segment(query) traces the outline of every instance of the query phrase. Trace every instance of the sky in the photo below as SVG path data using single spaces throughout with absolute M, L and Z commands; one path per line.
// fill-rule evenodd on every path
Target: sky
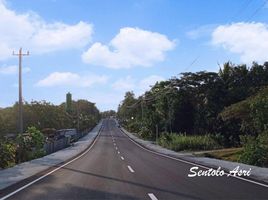
M 262 63 L 268 60 L 268 4 L 266 0 L 157 0 L 37 0 L 0 0 L 0 107 L 12 106 L 18 99 L 18 57 L 12 55 L 13 50 L 16 54 L 21 47 L 25 54 L 28 50 L 31 55 L 23 57 L 23 99 L 28 102 L 45 100 L 57 105 L 65 101 L 67 91 L 71 92 L 74 100 L 85 99 L 95 103 L 101 111 L 112 109 L 117 109 L 118 105 L 123 99 L 126 91 L 133 91 L 137 96 L 142 94 L 158 81 L 166 80 L 187 71 L 195 72 L 204 70 L 217 72 L 224 62 L 230 61 L 236 64 L 250 64 L 254 61 Z

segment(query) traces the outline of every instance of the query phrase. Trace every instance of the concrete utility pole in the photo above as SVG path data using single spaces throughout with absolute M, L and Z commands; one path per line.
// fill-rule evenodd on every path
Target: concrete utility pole
M 143 127 L 144 113 L 143 100 L 144 99 L 142 95 L 141 103 L 141 107 L 142 117 L 142 127 Z
M 26 54 L 23 54 L 22 51 L 22 47 L 21 49 L 20 47 L 18 55 L 17 53 L 16 55 L 13 50 L 13 55 L 15 56 L 19 56 L 19 133 L 23 133 L 23 110 L 22 106 L 23 102 L 22 97 L 22 56 L 27 56 L 29 55 L 29 51 L 28 50 Z
M 77 100 L 77 130 L 79 133 L 80 125 L 80 118 L 79 120 L 80 116 L 80 111 L 79 104 L 79 100 Z

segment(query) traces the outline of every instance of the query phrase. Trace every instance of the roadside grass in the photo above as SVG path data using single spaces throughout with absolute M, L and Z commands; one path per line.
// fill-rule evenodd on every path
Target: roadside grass
M 162 146 L 169 149 L 176 151 L 188 151 L 203 150 L 207 150 L 218 149 L 221 147 L 215 139 L 210 135 L 209 134 L 205 135 L 190 135 L 190 136 L 183 134 L 178 134 L 172 133 L 174 134 L 164 134 L 158 139 L 157 143 Z
M 243 148 L 228 148 L 226 149 L 221 149 L 212 151 L 202 152 L 195 153 L 193 154 L 197 156 L 204 157 L 213 158 L 223 160 L 235 162 L 238 162 L 241 155 L 243 151 Z

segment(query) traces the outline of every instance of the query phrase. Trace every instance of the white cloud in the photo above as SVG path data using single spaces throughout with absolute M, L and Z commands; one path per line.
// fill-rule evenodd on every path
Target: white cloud
M 242 62 L 248 63 L 254 61 L 263 62 L 268 60 L 268 25 L 263 23 L 254 23 L 256 22 L 248 23 L 242 22 L 240 23 L 234 23 L 230 25 L 225 25 L 219 26 L 213 31 L 212 36 L 212 44 L 215 45 L 220 46 L 229 51 L 235 53 L 239 55 Z
M 76 48 L 80 48 L 85 46 L 91 39 L 92 30 L 92 26 L 84 22 L 81 21 L 75 25 L 67 25 L 62 23 L 46 24 L 32 37 L 32 41 L 35 48 L 40 52 L 47 52 L 56 50 Z
M 14 65 L 9 65 L 11 66 L 4 66 L 0 67 L 0 74 L 6 75 L 17 74 L 18 72 L 18 66 Z M 29 71 L 32 70 L 28 67 L 24 67 L 23 69 L 22 67 L 22 72 L 25 73 L 31 72 Z
M 36 86 L 43 87 L 65 86 L 85 87 L 89 87 L 95 84 L 103 84 L 107 82 L 108 78 L 107 76 L 101 75 L 103 76 L 93 75 L 84 75 L 82 76 L 78 74 L 69 72 L 53 72 L 45 78 L 37 82 Z
M 210 36 L 212 31 L 215 29 L 216 25 L 212 24 L 207 25 L 201 26 L 197 28 L 187 32 L 186 34 L 189 38 L 194 40 L 197 39 L 198 39 L 205 36 Z
M 148 31 L 137 28 L 126 27 L 119 30 L 120 31 L 111 41 L 108 45 L 104 45 L 100 43 L 94 43 L 87 51 L 83 53 L 82 58 L 84 62 L 90 64 L 103 66 L 115 69 L 124 68 L 130 68 L 134 66 L 146 66 L 144 67 L 152 66 L 154 63 L 162 61 L 165 59 L 165 52 L 171 50 L 175 47 L 175 41 L 171 41 L 164 35 L 159 33 L 153 32 Z
M 130 76 L 128 76 L 124 78 L 121 78 L 114 83 L 112 85 L 113 89 L 120 91 L 123 91 L 121 90 L 126 91 L 133 90 L 135 87 L 135 80 Z
M 28 67 L 23 67 L 22 69 L 22 73 L 27 73 L 31 71 L 32 70 Z
M 112 84 L 112 88 L 117 91 L 125 92 L 128 91 L 133 91 L 137 94 L 135 95 L 140 95 L 145 92 L 145 91 L 150 89 L 150 86 L 152 86 L 157 82 L 159 82 L 165 80 L 163 77 L 156 75 L 152 75 L 140 80 L 138 80 L 134 79 L 130 76 L 125 77 L 118 80 Z
M 9 9 L 4 1 L 0 1 L 0 61 L 11 57 L 12 51 L 22 47 L 29 49 L 33 53 L 42 53 L 54 51 L 58 50 L 78 48 L 86 46 L 91 41 L 91 37 L 93 30 L 92 25 L 82 21 L 76 24 L 72 25 L 65 24 L 60 22 L 48 23 L 46 22 L 39 16 L 36 13 L 30 12 L 19 14 L 14 11 Z
M 87 93 L 83 92 L 81 95 L 77 95 L 79 97 L 77 98 L 87 99 L 91 101 L 92 102 L 96 102 L 97 107 L 102 111 L 113 109 L 117 111 L 118 105 L 120 102 L 124 97 L 124 93 L 119 94 L 112 91 L 113 92 L 108 91 L 104 91 L 100 90 L 101 91 L 96 91 L 91 93 Z M 73 94 L 76 95 L 75 93 Z
M 142 92 L 144 92 L 149 89 L 150 89 L 150 86 L 152 86 L 157 82 L 158 82 L 166 80 L 162 77 L 157 75 L 152 75 L 148 77 L 143 79 L 139 82 L 139 87 Z
M 0 67 L 0 74 L 8 75 L 17 73 L 17 66 L 13 65 L 11 66 L 6 66 Z

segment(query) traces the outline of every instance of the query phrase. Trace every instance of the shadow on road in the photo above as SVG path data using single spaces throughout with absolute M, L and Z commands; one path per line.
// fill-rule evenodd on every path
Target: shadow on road
M 70 168 L 66 167 L 63 168 L 63 169 L 72 171 L 77 173 L 81 173 L 87 175 L 96 177 L 120 182 L 133 185 L 140 187 L 146 188 L 157 191 L 168 193 L 174 195 L 176 195 L 178 199 L 183 198 L 187 198 L 197 200 L 201 200 L 201 198 L 197 197 L 187 194 L 185 194 L 168 190 L 161 188 L 159 188 L 147 185 L 141 183 L 131 182 L 133 181 L 124 180 L 112 177 L 105 176 L 88 172 L 83 171 Z

